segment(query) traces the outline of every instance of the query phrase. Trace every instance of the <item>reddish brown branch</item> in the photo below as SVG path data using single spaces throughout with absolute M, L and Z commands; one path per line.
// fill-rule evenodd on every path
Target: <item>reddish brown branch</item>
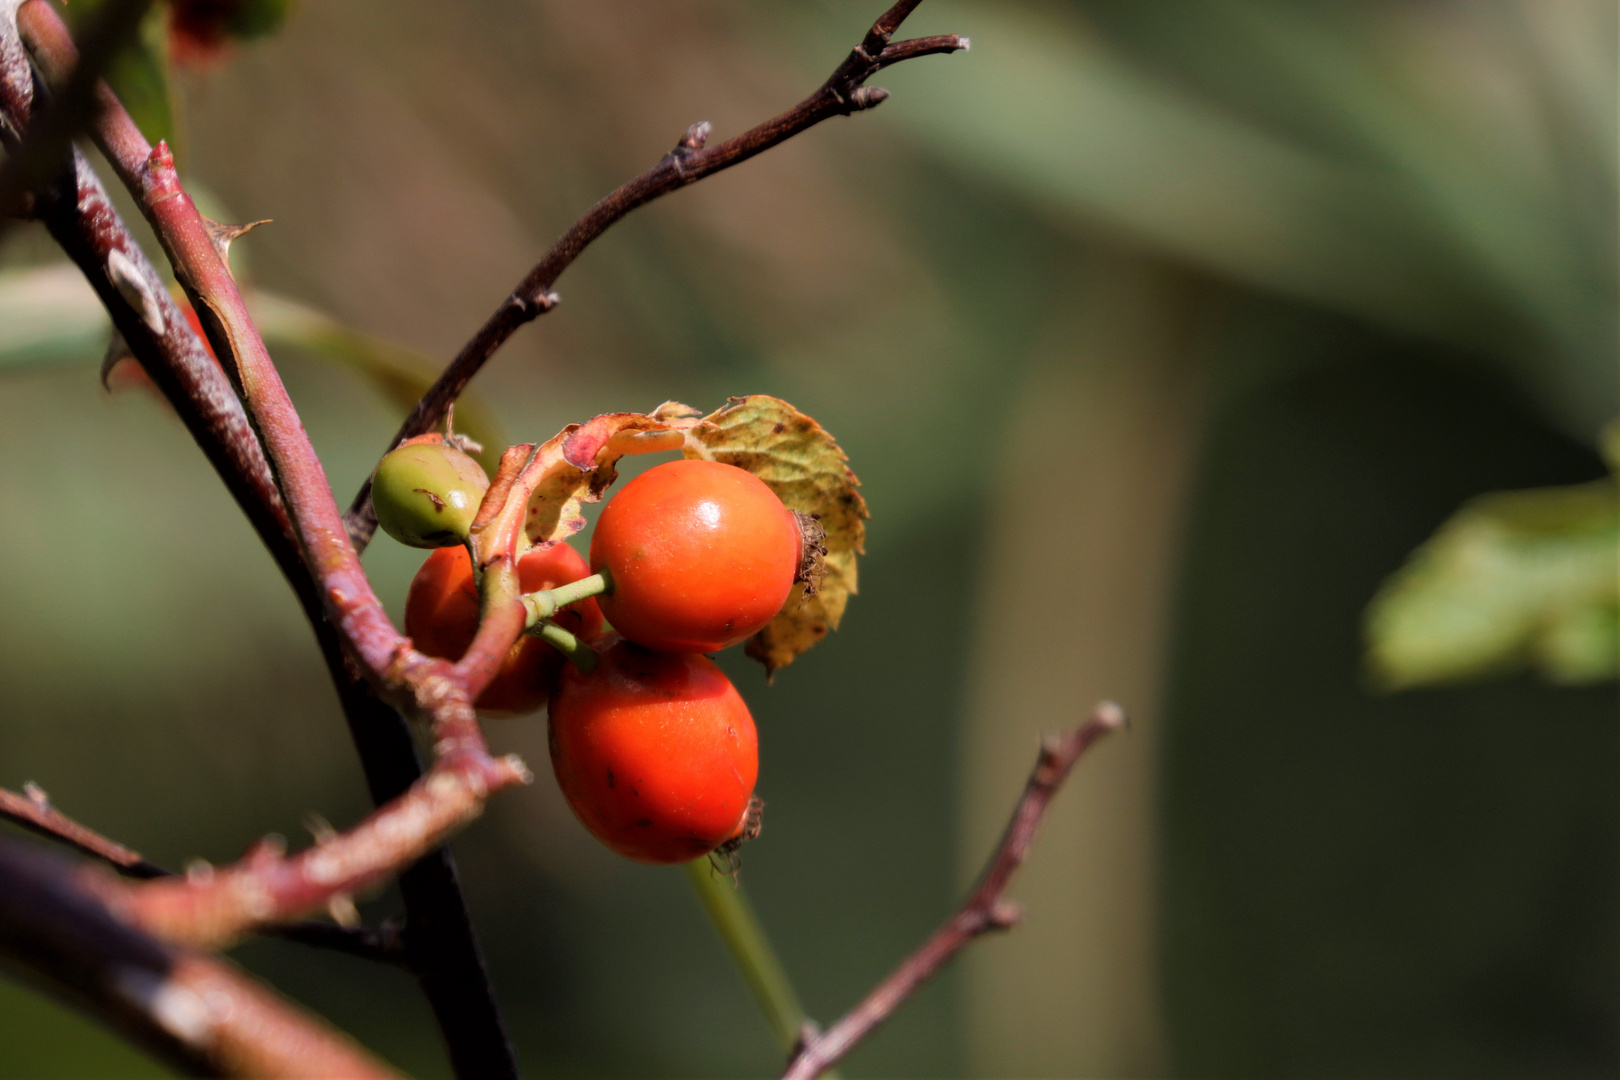
M 349 542 L 322 467 L 248 311 L 211 229 L 180 183 L 171 154 L 163 144 L 150 147 L 118 100 L 102 85 L 100 113 L 91 133 L 151 223 L 215 350 L 234 373 L 270 462 L 306 567 L 317 583 L 325 615 L 342 634 L 346 648 L 373 682 L 434 722 L 440 742 L 448 739 L 457 747 L 482 748 L 483 741 L 468 703 L 483 688 L 462 678 L 452 665 L 417 654 L 392 625 Z M 55 83 L 70 78 L 79 60 L 68 30 L 46 0 L 29 0 L 17 10 L 20 33 L 47 77 Z
M 321 551 L 330 554 L 336 545 L 326 541 L 306 565 L 308 529 L 296 537 L 264 452 L 224 374 L 205 354 L 82 161 L 76 163 L 77 179 L 56 187 L 51 232 L 86 273 L 133 352 L 176 408 L 273 553 L 306 610 L 337 688 L 375 800 L 381 805 L 421 783 L 421 769 L 405 719 L 373 689 L 393 690 L 397 701 L 433 716 L 442 746 L 477 755 L 482 744 L 468 701 L 478 691 L 447 666 L 389 646 L 391 630 L 373 609 L 365 654 L 353 646 L 355 622 L 331 611 L 348 599 L 365 606 L 370 586 L 352 593 L 333 581 L 321 581 Z M 449 854 L 440 848 L 406 871 L 400 883 L 412 924 L 405 937 L 414 966 L 440 1022 L 459 1076 L 516 1077 L 516 1066 L 498 1016 Z M 146 191 L 144 139 L 114 96 L 103 87 L 94 135 L 150 216 L 152 195 L 162 199 L 177 231 L 154 219 L 176 259 L 213 259 L 213 283 L 231 280 L 218 253 L 194 243 L 208 228 L 175 183 L 163 192 Z M 0 97 L 9 131 L 26 129 L 31 103 L 31 72 L 10 19 L 0 30 Z M 17 14 L 30 29 L 35 58 L 47 75 L 59 80 L 75 67 L 73 43 L 50 5 L 35 1 Z M 139 278 L 156 289 L 159 320 L 147 319 L 112 282 L 107 269 L 113 248 L 127 256 Z M 217 351 L 235 373 L 238 353 L 214 307 L 192 292 Z M 485 756 L 477 765 L 516 782 L 523 774 Z M 283 432 L 297 421 L 289 406 L 279 413 Z M 235 310 L 239 335 L 245 322 L 237 296 Z M 338 554 L 338 571 L 358 569 Z M 329 521 L 339 518 L 328 492 Z M 387 671 L 376 670 L 377 659 L 386 657 Z M 150 327 L 160 321 L 165 331 L 157 336 Z M 188 279 L 183 260 L 176 273 Z M 244 335 L 257 339 L 249 322 Z
M 107 862 L 121 873 L 138 878 L 156 878 L 170 875 L 165 869 L 146 860 L 137 853 L 105 837 L 61 813 L 51 806 L 45 793 L 35 785 L 27 784 L 22 795 L 0 787 L 0 816 L 45 837 L 61 842 L 81 852 Z
M 58 811 L 39 787 L 28 783 L 21 794 L 0 787 L 0 817 L 40 835 L 99 859 L 124 876 L 139 879 L 174 878 L 177 874 L 145 859 L 137 853 Z M 299 922 L 264 928 L 267 933 L 285 939 L 398 966 L 409 967 L 398 928 L 389 926 L 376 930 L 315 922 Z
M 196 946 L 222 947 L 253 930 L 290 921 L 382 883 L 480 814 L 490 790 L 528 778 L 520 762 L 463 756 L 442 758 L 420 783 L 355 826 L 289 857 L 276 842 L 262 841 L 232 866 L 171 879 L 124 885 L 110 901 L 133 923 L 165 940 Z
M 361 825 L 355 834 L 375 838 L 379 829 L 424 828 L 407 842 L 360 843 L 344 849 L 348 856 L 415 858 L 477 812 L 464 801 L 470 791 L 479 798 L 528 777 L 521 764 L 489 758 L 470 701 L 482 687 L 445 661 L 424 657 L 394 630 L 350 547 L 319 463 L 203 219 L 185 194 L 163 147 L 133 166 L 128 159 L 145 145 L 124 109 L 106 92 L 96 130 L 104 149 L 132 183 L 200 312 L 211 312 L 217 354 L 235 359 L 270 455 L 284 498 L 279 504 L 290 519 L 307 572 L 293 577 L 317 583 L 321 610 L 340 635 L 344 649 L 380 687 L 394 692 L 433 722 L 442 768 Z M 212 410 L 202 436 L 237 457 L 221 470 L 227 477 L 248 472 L 259 444 L 217 367 L 208 360 L 157 277 L 132 243 L 88 168 L 78 160 L 71 194 L 45 199 L 47 226 L 86 271 L 137 357 L 154 359 L 154 376 L 185 411 Z M 318 892 L 339 896 L 398 869 L 402 861 L 368 867 L 349 866 L 330 883 L 302 879 L 275 859 L 259 858 L 256 873 L 274 877 L 268 905 L 237 890 L 242 907 L 230 914 L 218 909 L 227 893 L 219 888 L 207 890 L 210 923 L 199 940 L 233 937 L 249 928 L 326 906 Z M 18 13 L 47 76 L 65 78 L 76 60 L 64 25 L 44 0 L 31 0 Z M 186 360 L 177 373 L 169 362 L 178 356 Z
M 748 159 L 832 117 L 870 109 L 888 97 L 887 91 L 864 85 L 880 69 L 911 58 L 968 48 L 968 39 L 947 35 L 890 43 L 894 31 L 922 0 L 902 0 L 878 18 L 863 40 L 816 91 L 789 110 L 729 140 L 708 147 L 709 124 L 695 124 L 659 163 L 602 199 L 561 236 L 494 311 L 407 417 L 388 448 L 433 429 L 480 369 L 519 328 L 555 307 L 558 298 L 550 291 L 562 274 L 598 236 L 638 207 Z M 345 519 L 356 546 L 363 550 L 376 528 L 368 480 L 356 496 Z
M 396 1075 L 340 1032 L 288 1002 L 226 962 L 161 943 L 117 918 L 85 883 L 86 871 L 15 840 L 0 843 L 0 955 L 37 981 L 182 1070 L 193 1075 L 276 1077 L 386 1078 Z
M 1101 737 L 1124 726 L 1125 716 L 1118 706 L 1106 702 L 1099 705 L 1085 724 L 1063 737 L 1046 740 L 1004 835 L 976 887 L 956 913 L 861 1002 L 825 1033 L 807 1032 L 783 1074 L 784 1080 L 812 1080 L 827 1070 L 890 1016 L 917 989 L 960 950 L 983 933 L 1012 927 L 1021 917 L 1021 908 L 1002 897 L 1014 873 L 1026 858 L 1051 801 L 1080 757 Z

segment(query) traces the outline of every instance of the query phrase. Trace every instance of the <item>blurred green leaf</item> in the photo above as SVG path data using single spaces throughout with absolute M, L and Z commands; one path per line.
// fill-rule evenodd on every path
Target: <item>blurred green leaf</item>
M 285 347 L 352 368 L 403 411 L 409 411 L 437 378 L 441 365 L 430 357 L 398 344 L 355 330 L 306 305 L 262 290 L 253 290 L 248 297 L 251 314 L 267 345 L 274 349 Z M 472 394 L 463 394 L 456 405 L 455 429 L 484 445 L 482 453 L 474 455 L 487 470 L 493 472 L 507 441 L 492 413 Z
M 1613 478 L 1587 485 L 1484 495 L 1464 506 L 1388 580 L 1367 610 L 1368 665 L 1377 683 L 1391 689 L 1468 679 L 1530 667 L 1554 682 L 1587 682 L 1620 676 L 1620 490 Z
M 143 20 L 136 41 L 118 57 L 110 69 L 107 81 L 150 143 L 164 138 L 172 143 L 176 140 L 175 112 L 169 77 L 168 34 L 168 4 L 158 3 L 153 5 Z M 65 11 L 75 30 L 104 0 L 76 0 Z
M 1617 405 L 1612 369 L 1616 276 L 1612 244 L 1616 171 L 1612 134 L 1568 148 L 1576 120 L 1615 95 L 1612 65 L 1575 63 L 1545 41 L 1582 40 L 1579 4 L 1557 17 L 1504 5 L 1462 5 L 1441 21 L 1410 5 L 1346 6 L 1229 0 L 1111 7 L 1127 41 L 1062 8 L 945 2 L 928 8 L 929 29 L 948 28 L 972 35 L 972 53 L 884 73 L 897 98 L 885 114 L 943 159 L 992 180 L 1083 232 L 1123 233 L 1224 277 L 1465 348 L 1514 365 L 1571 426 L 1587 429 Z M 1190 18 L 1209 33 L 1200 48 L 1177 41 Z M 1512 20 L 1569 23 L 1532 32 Z
M 76 267 L 66 263 L 0 272 L 0 373 L 37 366 L 98 363 L 106 352 L 111 324 L 93 290 Z M 305 304 L 261 290 L 248 291 L 249 308 L 268 346 L 275 350 L 289 347 L 318 360 L 340 364 L 353 370 L 403 412 L 408 411 L 435 380 L 441 367 L 434 359 L 400 345 L 352 329 Z M 507 442 L 495 418 L 474 395 L 464 394 L 456 408 L 456 428 L 485 446 L 479 462 L 492 470 Z
M 98 299 L 77 268 L 68 263 L 0 272 L 0 373 L 38 365 L 87 364 L 99 362 L 107 346 L 110 322 Z
M 247 39 L 267 35 L 279 29 L 285 21 L 291 6 L 290 0 L 248 0 L 238 4 L 226 19 L 226 28 L 232 36 Z

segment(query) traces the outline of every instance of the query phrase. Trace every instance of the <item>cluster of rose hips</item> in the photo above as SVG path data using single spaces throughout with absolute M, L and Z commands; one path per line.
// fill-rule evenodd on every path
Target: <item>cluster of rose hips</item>
M 742 642 L 764 628 L 782 609 L 800 572 L 802 543 L 800 521 L 763 481 L 743 469 L 713 461 L 686 459 L 660 464 L 632 480 L 604 506 L 591 538 L 588 563 L 564 541 L 529 550 L 516 567 L 525 594 L 577 583 L 595 585 L 601 593 L 562 605 L 549 621 L 585 646 L 566 656 L 540 637 L 524 636 L 475 704 L 489 715 L 522 715 L 547 705 L 551 759 L 557 780 L 575 815 L 602 842 L 627 858 L 650 863 L 681 863 L 747 839 L 758 827 L 756 730 L 749 710 L 728 678 L 706 655 Z M 404 626 L 420 652 L 457 661 L 471 644 L 479 623 L 480 599 L 471 558 L 464 544 L 489 480 L 474 460 L 440 436 L 423 436 L 385 456 L 372 481 L 378 522 L 391 536 L 413 546 L 436 548 L 417 573 L 408 592 Z

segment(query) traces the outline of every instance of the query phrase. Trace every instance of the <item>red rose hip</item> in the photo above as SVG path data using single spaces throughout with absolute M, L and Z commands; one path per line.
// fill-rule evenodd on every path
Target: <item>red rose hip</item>
M 801 541 L 798 521 L 764 482 L 743 469 L 715 462 L 688 459 L 661 464 L 634 479 L 606 505 L 593 533 L 590 549 L 591 570 L 608 574 L 612 589 L 600 599 L 603 614 L 621 635 L 647 647 L 679 652 L 712 652 L 743 641 L 766 626 L 780 610 L 790 594 L 800 564 Z
M 600 642 L 599 665 L 589 674 L 567 664 L 549 708 L 550 751 L 556 779 L 576 816 L 593 835 L 622 856 L 645 863 L 666 864 L 692 861 L 743 833 L 758 769 L 757 734 L 748 708 L 725 675 L 707 658 L 694 653 L 657 652 L 611 635 Z
M 459 546 L 437 548 L 421 566 L 409 589 L 405 609 L 405 630 L 421 653 L 458 661 L 473 641 L 479 619 L 479 599 L 467 549 Z M 503 662 L 500 670 L 476 701 L 476 708 L 491 715 L 521 715 L 537 711 L 549 699 L 564 661 L 563 655 L 537 637 L 521 636 Z M 586 577 L 589 571 L 582 557 L 564 542 L 548 548 L 531 550 L 518 561 L 520 586 L 525 593 L 552 588 Z M 587 637 L 600 633 L 603 619 L 594 599 L 585 599 L 558 612 L 553 621 L 572 632 Z

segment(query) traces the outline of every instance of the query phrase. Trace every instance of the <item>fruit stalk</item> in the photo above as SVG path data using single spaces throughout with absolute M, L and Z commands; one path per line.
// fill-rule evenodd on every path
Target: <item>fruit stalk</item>
M 526 629 L 531 629 L 544 620 L 550 619 L 560 610 L 576 602 L 611 592 L 611 580 L 605 572 L 600 572 L 554 588 L 524 594 L 521 598 L 528 613 Z
M 533 633 L 548 644 L 555 648 L 584 673 L 588 674 L 596 668 L 598 661 L 596 650 L 566 629 L 553 622 L 547 620 L 540 623 Z
M 708 856 L 682 864 L 699 900 L 764 1014 L 782 1050 L 791 1054 L 800 1039 L 808 1018 L 786 973 L 741 886 L 730 875 L 717 870 Z

